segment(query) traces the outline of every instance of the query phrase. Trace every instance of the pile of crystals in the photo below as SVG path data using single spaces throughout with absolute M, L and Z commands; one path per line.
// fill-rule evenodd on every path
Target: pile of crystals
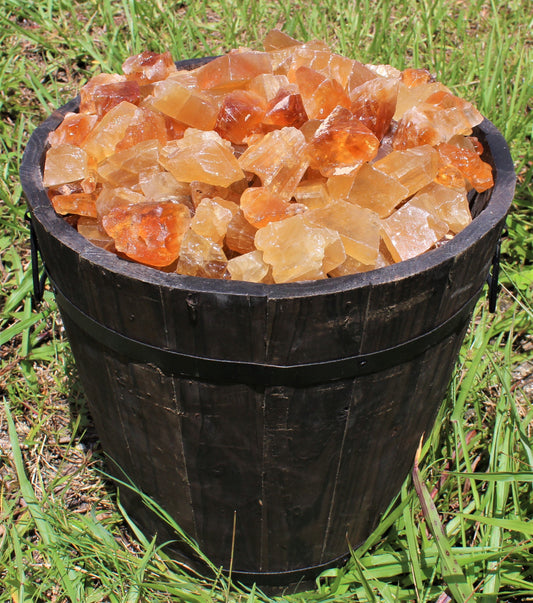
M 472 221 L 466 193 L 472 189 L 481 192 L 493 186 L 491 167 L 480 158 L 483 148 L 471 131 L 483 118 L 470 103 L 454 95 L 425 69 L 398 70 L 388 65 L 367 65 L 334 53 L 322 42 L 301 43 L 275 29 L 264 39 L 264 53 L 241 47 L 191 71 L 177 70 L 169 53 L 143 52 L 124 61 L 122 74 L 97 74 L 81 89 L 79 113 L 68 113 L 58 128 L 50 134 L 43 179 L 54 208 L 94 244 L 142 264 L 185 275 L 268 283 L 281 283 L 341 276 L 378 268 L 413 257 L 444 243 Z

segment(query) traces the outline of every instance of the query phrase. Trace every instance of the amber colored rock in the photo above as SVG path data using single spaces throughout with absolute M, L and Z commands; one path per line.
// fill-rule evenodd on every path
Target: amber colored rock
M 325 277 L 322 268 L 326 241 L 321 228 L 313 227 L 307 223 L 302 215 L 297 215 L 278 222 L 272 222 L 257 231 L 255 238 L 255 244 L 257 249 L 263 252 L 263 260 L 272 267 L 272 275 L 275 283 L 291 282 Z
M 228 278 L 229 274 L 227 270 L 227 258 L 221 246 L 210 239 L 197 234 L 194 230 L 189 229 L 184 235 L 182 243 L 178 262 L 176 272 L 185 275 L 212 278 Z
M 202 89 L 232 89 L 241 87 L 255 77 L 261 74 L 272 73 L 271 57 L 267 52 L 244 51 L 233 51 L 217 58 L 197 69 L 195 73 L 199 87 Z
M 436 147 L 442 166 L 450 165 L 458 169 L 467 181 L 475 188 L 477 192 L 482 192 L 492 187 L 494 183 L 491 166 L 482 160 L 476 151 L 473 151 L 450 144 L 442 143 Z
M 439 157 L 437 151 L 432 147 L 428 145 L 424 145 L 419 147 L 408 149 L 404 151 L 394 151 L 373 164 L 373 167 L 399 180 L 401 184 L 408 189 L 408 196 L 412 195 L 435 179 L 439 166 Z
M 114 241 L 105 231 L 99 221 L 94 218 L 81 216 L 78 220 L 76 227 L 79 233 L 95 245 L 102 248 L 113 251 L 115 250 Z
M 470 129 L 483 121 L 483 117 L 479 111 L 469 102 L 461 98 L 454 95 L 450 91 L 441 90 L 433 93 L 425 99 L 425 103 L 433 106 L 440 110 L 452 113 L 457 112 L 461 113 L 461 119 L 465 119 Z M 456 134 L 462 134 L 459 130 Z M 461 120 L 458 117 L 457 122 Z
M 242 254 L 255 250 L 254 240 L 257 229 L 248 222 L 241 211 L 239 211 L 233 215 L 232 219 L 228 225 L 225 239 L 225 243 L 229 250 Z
M 362 208 L 345 201 L 335 201 L 326 207 L 306 212 L 305 217 L 306 221 L 338 232 L 344 245 L 345 253 L 363 263 L 374 265 L 377 259 L 380 237 L 380 220 L 378 214 L 366 208 Z
M 43 178 L 43 186 L 50 187 L 73 182 L 84 179 L 89 175 L 88 158 L 87 153 L 82 149 L 76 146 L 69 144 L 60 144 L 49 149 L 46 156 Z
M 65 117 L 57 129 L 49 134 L 48 141 L 51 146 L 56 146 L 60 144 L 68 144 L 80 146 L 95 125 L 98 119 L 96 115 L 83 114 L 77 113 L 66 113 Z
M 351 99 L 354 90 L 366 82 L 378 77 L 376 74 L 363 64 L 357 61 L 352 61 L 352 69 L 345 86 L 346 91 Z
M 196 207 L 204 198 L 221 198 L 230 202 L 239 203 L 242 192 L 248 186 L 245 186 L 242 190 L 238 190 L 241 181 L 238 181 L 232 184 L 228 187 L 216 186 L 197 181 L 192 181 L 190 184 L 190 192 L 194 206 Z
M 325 240 L 324 252 L 324 256 L 321 268 L 323 274 L 327 275 L 332 271 L 345 262 L 347 256 L 342 239 L 338 232 L 325 228 L 321 230 Z
M 56 195 L 52 197 L 51 202 L 56 212 L 62 215 L 71 214 L 96 218 L 97 214 L 94 194 L 80 193 L 72 193 L 74 194 L 60 195 Z
M 214 199 L 204 198 L 197 207 L 191 222 L 191 229 L 198 234 L 211 240 L 220 245 L 221 245 L 226 234 L 228 226 L 234 215 L 239 209 L 237 205 L 232 203 L 235 207 L 233 211 L 227 205 L 223 204 L 224 200 L 220 199 L 221 203 Z
M 232 152 L 231 144 L 223 139 L 215 131 L 205 131 L 189 128 L 182 139 L 167 143 L 160 152 L 160 162 L 178 181 L 189 182 L 198 181 L 213 185 L 226 187 L 235 182 L 244 178 L 244 174 Z
M 331 200 L 344 200 L 347 198 L 358 170 L 356 170 L 349 175 L 340 175 L 332 176 L 327 179 L 326 187 Z
M 295 82 L 295 73 L 299 67 L 304 66 L 322 74 L 325 78 L 334 79 L 344 88 L 345 88 L 352 73 L 353 67 L 353 60 L 331 52 L 329 50 L 315 49 L 302 45 L 294 49 L 292 59 L 288 73 L 289 80 Z
M 258 283 L 263 281 L 269 272 L 270 266 L 263 261 L 262 256 L 262 252 L 255 250 L 233 258 L 228 261 L 227 268 L 231 276 L 231 280 L 238 280 Z
M 102 161 L 107 157 L 112 154 L 116 146 L 124 136 L 129 126 L 134 122 L 140 111 L 138 107 L 126 101 L 124 101 L 112 108 L 97 124 L 84 141 L 83 146 L 86 152 L 98 162 Z
M 345 276 L 358 273 L 365 272 L 391 265 L 395 263 L 384 242 L 381 240 L 375 265 L 368 265 L 362 263 L 350 256 L 346 256 L 345 261 L 337 267 L 329 272 L 329 275 L 333 277 Z
M 127 58 L 122 65 L 122 69 L 128 80 L 134 80 L 143 85 L 153 83 L 165 79 L 177 71 L 170 52 L 160 53 L 149 51 L 145 51 L 141 53 Z
M 301 66 L 294 73 L 294 83 L 296 83 L 300 91 L 306 113 L 310 119 L 324 119 L 339 105 L 346 108 L 350 108 L 351 102 L 344 89 L 340 83 L 335 79 L 328 78 L 316 71 L 305 66 Z
M 290 84 L 288 78 L 284 75 L 276 75 L 268 73 L 270 74 L 260 74 L 248 82 L 246 89 L 259 95 L 265 100 L 269 102 L 277 95 L 281 88 L 287 88 Z
M 147 203 L 148 199 L 143 194 L 130 190 L 132 189 L 121 187 L 117 188 L 107 187 L 104 186 L 97 197 L 95 203 L 97 211 L 98 217 L 101 218 L 117 207 L 124 207 L 135 204 Z
M 268 104 L 263 122 L 268 125 L 274 125 L 279 127 L 292 126 L 298 128 L 308 121 L 308 117 L 305 110 L 302 98 L 296 87 L 290 85 L 280 89 L 276 95 Z
M 111 109 L 124 101 L 138 105 L 141 99 L 140 92 L 140 88 L 138 83 L 134 81 L 124 81 L 111 83 L 98 86 L 93 90 L 92 97 L 94 104 L 96 114 L 100 117 L 107 113 Z
M 409 88 L 420 86 L 420 85 L 429 83 L 434 80 L 431 74 L 427 69 L 423 69 L 407 68 L 402 71 L 401 76 L 401 80 L 403 84 Z
M 453 188 L 463 188 L 469 190 L 472 188 L 467 182 L 459 169 L 449 163 L 448 165 L 440 165 L 436 176 L 435 177 L 435 182 Z
M 160 143 L 156 140 L 146 140 L 132 147 L 114 154 L 109 157 L 100 163 L 97 168 L 97 172 L 101 180 L 114 187 L 132 187 L 139 183 L 139 174 L 149 170 L 156 171 L 160 171 L 159 159 Z
M 133 147 L 141 142 L 151 140 L 157 140 L 163 145 L 172 138 L 168 134 L 166 118 L 160 113 L 153 111 L 146 107 L 141 106 L 126 129 L 124 135 L 115 147 L 115 152 L 122 151 Z
M 354 173 L 364 162 L 372 160 L 377 153 L 379 142 L 376 136 L 344 107 L 337 106 L 317 130 L 308 145 L 307 152 L 310 159 L 310 166 L 320 171 L 323 176 L 327 177 L 337 175 L 348 175 Z
M 436 182 L 434 182 L 425 187 L 409 200 L 411 205 L 422 208 L 431 213 L 438 219 L 446 223 L 449 229 L 452 233 L 456 234 L 465 228 L 472 220 L 467 197 L 465 189 L 456 189 L 445 186 Z
M 290 203 L 284 200 L 269 189 L 264 187 L 251 187 L 244 191 L 241 197 L 240 203 L 241 209 L 245 218 L 250 224 L 256 228 L 261 228 L 272 222 L 282 220 L 298 213 L 302 213 L 308 208 L 298 203 Z
M 304 157 L 304 151 L 306 144 L 304 135 L 297 129 L 293 127 L 285 127 L 267 134 L 258 142 L 250 146 L 239 158 L 238 163 L 243 170 L 253 173 L 260 177 L 263 186 L 267 187 L 284 200 L 289 200 L 293 194 L 307 168 L 308 162 Z
M 161 171 L 155 172 L 151 171 L 139 173 L 139 185 L 142 192 L 148 200 L 158 200 L 170 197 L 191 198 L 189 183 L 178 182 L 171 173 L 166 171 Z
M 242 144 L 245 138 L 252 133 L 259 127 L 265 115 L 267 104 L 261 97 L 252 92 L 241 90 L 236 90 L 228 93 L 225 97 L 218 114 L 214 128 L 222 137 L 236 144 Z
M 150 106 L 173 119 L 188 125 L 193 128 L 205 130 L 212 130 L 217 118 L 218 108 L 208 97 L 197 90 L 188 87 L 175 79 L 168 79 L 154 84 L 153 96 L 150 100 Z
M 382 235 L 389 251 L 395 261 L 407 260 L 427 251 L 448 232 L 448 225 L 435 217 L 432 213 L 414 205 L 409 201 L 382 222 Z
M 284 32 L 283 32 L 278 29 L 271 29 L 266 35 L 263 40 L 263 46 L 265 51 L 269 51 L 291 47 L 301 45 L 301 42 L 293 38 Z
M 91 114 L 96 113 L 96 107 L 94 97 L 95 90 L 104 85 L 125 82 L 127 78 L 123 75 L 115 74 L 102 73 L 91 78 L 80 90 L 80 101 L 79 112 Z
M 399 80 L 388 78 L 375 78 L 362 84 L 351 92 L 350 97 L 352 102 L 350 110 L 360 121 L 374 133 L 379 140 L 381 140 L 389 128 L 396 108 Z
M 140 263 L 156 267 L 165 267 L 173 263 L 179 257 L 182 238 L 190 223 L 190 211 L 183 205 L 171 202 L 145 203 L 113 208 L 102 220 L 102 224 L 105 230 L 114 240 L 117 251 Z
M 310 209 L 316 209 L 326 206 L 331 200 L 327 187 L 327 183 L 323 180 L 312 180 L 310 181 L 302 181 L 294 191 L 294 197 L 299 204 L 303 204 Z
M 430 82 L 409 88 L 405 83 L 399 82 L 398 94 L 395 113 L 393 118 L 398 121 L 404 114 L 408 110 L 424 101 L 429 97 L 436 92 L 441 91 L 449 92 L 449 89 L 440 82 Z
M 382 218 L 388 216 L 401 202 L 409 196 L 409 190 L 401 184 L 400 180 L 383 172 L 369 164 L 364 164 L 357 173 L 350 188 L 347 198 L 351 203 L 373 210 Z

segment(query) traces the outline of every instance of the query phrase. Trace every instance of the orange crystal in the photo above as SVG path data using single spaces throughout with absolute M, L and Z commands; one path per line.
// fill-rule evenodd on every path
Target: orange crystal
M 256 228 L 261 228 L 265 226 L 270 222 L 282 220 L 288 217 L 305 211 L 306 207 L 297 203 L 289 203 L 270 191 L 267 187 L 252 187 L 245 190 L 242 194 L 240 204 L 244 217 L 250 224 Z
M 149 51 L 145 51 L 139 54 L 129 57 L 122 65 L 123 72 L 129 80 L 136 80 L 140 85 L 144 85 L 165 79 L 177 71 L 169 51 L 161 54 Z
M 150 170 L 157 171 L 161 169 L 158 161 L 159 157 L 160 145 L 157 140 L 146 140 L 132 147 L 114 154 L 109 157 L 100 163 L 97 168 L 97 172 L 101 179 L 108 184 L 115 187 L 132 187 L 138 184 L 140 173 Z
M 92 115 L 80 113 L 66 113 L 63 120 L 56 130 L 50 133 L 48 137 L 48 141 L 51 146 L 56 146 L 60 144 L 68 144 L 80 146 L 95 125 L 98 119 L 97 115 Z
M 258 75 L 272 72 L 271 58 L 268 53 L 251 51 L 246 50 L 241 52 L 237 51 L 233 51 L 223 56 L 217 58 L 199 68 L 195 71 L 199 87 L 202 89 L 232 89 L 240 87 Z
M 190 223 L 190 213 L 188 208 L 183 205 L 171 202 L 144 203 L 122 207 L 116 207 L 103 217 L 102 223 L 105 230 L 114 240 L 116 249 L 135 261 L 155 267 L 164 267 L 173 263 L 179 257 L 182 238 Z
M 225 241 L 227 247 L 231 250 L 241 254 L 247 253 L 255 250 L 254 240 L 257 230 L 244 216 L 241 210 L 233 215 L 232 219 L 228 225 Z
M 337 80 L 328 78 L 316 71 L 306 66 L 301 66 L 294 72 L 294 82 L 298 85 L 306 113 L 310 119 L 324 119 L 339 105 L 346 108 L 350 108 L 351 103 L 349 98 L 341 85 Z
M 304 124 L 308 119 L 303 103 L 302 98 L 295 86 L 281 88 L 273 99 L 269 103 L 267 107 L 264 123 L 268 125 L 274 125 L 279 127 L 292 126 L 298 128 Z
M 167 131 L 167 124 L 164 117 L 161 113 L 153 111 L 147 107 L 141 106 L 135 114 L 134 117 L 126 129 L 124 135 L 115 147 L 115 151 L 118 152 L 132 147 L 143 141 L 154 140 L 158 140 L 161 144 L 165 144 L 170 138 Z
M 88 166 L 88 157 L 86 152 L 77 146 L 69 144 L 61 144 L 56 146 L 51 147 L 47 153 L 44 169 L 43 180 L 43 186 L 49 187 L 77 181 L 85 178 L 89 175 Z
M 106 84 L 98 86 L 93 90 L 92 97 L 94 104 L 96 114 L 100 117 L 107 113 L 111 109 L 124 101 L 137 105 L 140 100 L 140 88 L 138 83 L 134 81 L 125 81 Z
M 93 218 L 81 216 L 78 220 L 76 225 L 78 232 L 96 246 L 113 251 L 115 250 L 113 240 L 105 231 L 99 222 L 99 221 Z
M 367 127 L 381 140 L 389 128 L 395 112 L 398 92 L 398 81 L 391 78 L 375 78 L 362 84 L 351 92 L 350 97 L 352 102 L 351 107 L 352 114 L 356 117 Z
M 347 109 L 338 105 L 317 130 L 308 145 L 307 149 L 311 167 L 319 170 L 323 176 L 344 175 L 352 173 L 360 167 L 364 162 L 371 161 L 377 153 L 379 142 L 378 138 Z
M 431 82 L 432 78 L 431 73 L 427 69 L 423 69 L 407 68 L 402 71 L 401 78 L 402 83 L 406 85 L 409 89 L 417 86 Z
M 490 188 L 494 185 L 491 166 L 480 158 L 477 152 L 446 143 L 441 143 L 436 148 L 440 158 L 441 164 L 445 166 L 450 165 L 456 167 L 478 192 L 482 192 Z
M 265 114 L 267 107 L 266 103 L 261 97 L 254 93 L 242 90 L 235 90 L 226 95 L 218 114 L 214 128 L 222 137 L 236 144 L 242 144 L 245 138 L 256 130 L 261 123 Z
M 264 262 L 262 258 L 263 254 L 259 250 L 255 250 L 228 260 L 227 268 L 231 276 L 232 280 L 238 280 L 252 282 L 262 282 L 269 270 L 269 265 Z
M 208 184 L 226 187 L 243 178 L 244 174 L 232 152 L 231 144 L 223 139 L 215 131 L 205 131 L 188 128 L 182 139 L 169 142 L 162 150 L 160 156 L 160 162 L 178 181 L 187 182 L 199 181 Z
M 51 202 L 56 212 L 62 215 L 71 214 L 96 218 L 97 215 L 94 194 L 80 193 L 71 193 L 73 194 L 61 195 L 56 195 L 52 197 Z
M 472 220 L 467 197 L 465 189 L 455 189 L 433 182 L 421 190 L 409 200 L 413 206 L 420 207 L 433 214 L 437 219 L 441 220 L 447 224 L 450 231 L 456 234 L 465 228 Z
M 227 259 L 221 246 L 210 239 L 197 234 L 194 230 L 188 230 L 184 235 L 176 272 L 180 274 L 210 278 L 228 278 L 229 274 L 227 271 Z
M 406 186 L 403 186 L 399 179 L 389 175 L 383 172 L 369 164 L 364 164 L 355 176 L 347 197 L 350 202 L 377 212 L 381 218 L 388 216 L 402 200 L 406 199 L 409 195 L 409 191 Z
M 234 215 L 239 209 L 237 205 L 219 198 L 219 200 L 204 198 L 196 208 L 196 212 L 191 222 L 191 227 L 196 233 L 221 245 L 227 231 L 228 226 Z M 230 203 L 234 206 L 234 209 L 229 207 Z

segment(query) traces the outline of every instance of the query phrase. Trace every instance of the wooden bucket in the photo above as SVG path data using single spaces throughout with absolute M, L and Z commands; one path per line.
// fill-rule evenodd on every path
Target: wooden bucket
M 507 144 L 495 127 L 486 120 L 475 131 L 485 148 L 484 158 L 494 166 L 495 188 L 472 197 L 473 222 L 445 246 L 400 264 L 361 274 L 313 282 L 271 285 L 213 280 L 166 273 L 124 260 L 91 244 L 54 212 L 41 182 L 47 136 L 78 103 L 77 98 L 54 113 L 31 136 L 19 171 L 38 245 L 60 309 L 92 416 L 105 451 L 140 489 L 157 501 L 201 547 L 214 563 L 228 570 L 234 535 L 233 577 L 263 584 L 282 584 L 313 575 L 346 559 L 349 547 L 359 546 L 372 531 L 409 472 L 421 434 L 429 432 L 445 393 L 475 303 L 484 285 L 513 196 L 515 176 Z M 158 533 L 163 539 L 176 538 L 136 497 L 120 493 L 127 510 L 147 534 Z

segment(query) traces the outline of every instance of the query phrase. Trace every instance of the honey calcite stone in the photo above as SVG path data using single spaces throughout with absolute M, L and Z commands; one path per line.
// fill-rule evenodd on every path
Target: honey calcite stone
M 81 216 L 78 220 L 76 225 L 78 232 L 92 243 L 98 247 L 112 251 L 115 251 L 114 241 L 105 231 L 99 221 L 94 218 Z
M 318 72 L 327 78 L 334 79 L 339 82 L 344 89 L 353 70 L 353 61 L 346 57 L 333 53 L 328 50 L 313 49 L 303 45 L 294 49 L 292 59 L 288 73 L 288 77 L 290 81 L 294 81 L 294 75 L 298 67 L 305 66 Z
M 56 212 L 62 215 L 73 214 L 96 218 L 97 214 L 94 194 L 80 193 L 70 193 L 72 194 L 60 195 L 56 195 L 52 197 L 51 202 Z
M 301 42 L 293 38 L 284 32 L 278 29 L 272 29 L 267 33 L 263 39 L 263 46 L 266 52 L 268 51 L 302 45 Z
M 108 184 L 115 187 L 132 187 L 138 184 L 140 173 L 145 172 L 149 170 L 160 171 L 159 159 L 160 143 L 156 140 L 148 140 L 139 143 L 132 147 L 114 154 L 106 159 L 98 165 L 97 172 L 100 178 Z
M 135 104 L 124 101 L 114 107 L 99 121 L 95 127 L 89 134 L 82 145 L 86 152 L 98 162 L 102 161 L 114 152 L 116 146 L 124 136 L 129 126 L 137 116 L 139 109 Z
M 276 96 L 281 88 L 287 88 L 290 84 L 286 75 L 278 75 L 267 73 L 269 74 L 260 74 L 248 82 L 246 89 L 259 95 L 265 100 L 269 102 Z
M 297 85 L 300 91 L 306 113 L 310 119 L 324 119 L 339 105 L 346 108 L 351 107 L 351 102 L 342 85 L 335 79 L 328 78 L 322 74 L 306 66 L 301 66 L 294 73 L 293 80 Z
M 379 139 L 347 109 L 338 105 L 317 130 L 308 145 L 307 150 L 311 167 L 319 170 L 323 176 L 346 175 L 353 173 L 365 162 L 372 160 L 376 156 L 379 145 Z
M 148 199 L 155 200 L 164 199 L 170 197 L 175 197 L 191 199 L 190 184 L 177 181 L 170 172 L 162 171 L 149 171 L 139 173 L 139 185 L 142 192 Z M 192 200 L 189 202 L 192 204 Z
M 402 71 L 401 75 L 401 79 L 402 83 L 409 88 L 411 88 L 434 81 L 434 79 L 431 74 L 427 69 L 423 69 L 407 68 Z
M 445 186 L 436 182 L 434 182 L 425 187 L 414 196 L 410 200 L 411 205 L 422 208 L 431 213 L 437 218 L 445 222 L 452 233 L 456 234 L 465 228 L 472 220 L 467 197 L 465 189 L 456 189 Z
M 389 251 L 396 262 L 407 260 L 427 251 L 448 233 L 448 224 L 438 219 L 431 213 L 422 208 L 415 205 L 409 201 L 382 222 L 382 235 Z
M 272 222 L 282 220 L 298 213 L 302 213 L 308 208 L 298 203 L 291 203 L 284 200 L 269 189 L 265 187 L 250 187 L 243 192 L 240 202 L 240 207 L 245 218 L 250 224 L 256 228 L 261 228 Z
M 189 87 L 175 79 L 168 79 L 154 84 L 153 96 L 149 100 L 150 106 L 173 119 L 183 123 L 193 128 L 205 130 L 213 130 L 217 118 L 218 108 L 210 99 L 199 91 Z
M 124 135 L 115 147 L 115 152 L 126 150 L 144 141 L 153 140 L 158 140 L 163 146 L 171 137 L 169 134 L 165 118 L 161 113 L 153 111 L 147 107 L 141 106 L 135 114 L 125 131 Z M 181 133 L 180 139 L 184 133 Z
M 228 201 L 205 198 L 200 202 L 192 219 L 191 223 L 191 227 L 196 233 L 221 245 L 227 231 L 228 226 L 234 215 L 239 209 L 238 205 Z M 230 204 L 234 206 L 234 208 L 230 208 Z
M 227 247 L 231 250 L 241 254 L 244 254 L 255 250 L 255 246 L 254 241 L 257 230 L 244 216 L 241 209 L 238 212 L 234 214 L 229 224 L 226 232 L 225 243 Z
M 69 144 L 60 144 L 49 149 L 46 156 L 43 178 L 43 186 L 50 187 L 81 180 L 85 178 L 89 175 L 89 162 L 87 154 L 84 150 L 77 146 Z
M 265 100 L 258 95 L 252 92 L 243 90 L 236 90 L 229 93 L 225 96 L 219 111 L 214 128 L 222 137 L 236 144 L 242 144 L 245 138 L 255 131 L 261 124 L 267 109 L 267 104 Z
M 308 166 L 304 151 L 307 145 L 304 135 L 297 129 L 293 127 L 285 127 L 267 134 L 259 141 L 249 146 L 239 158 L 238 163 L 243 170 L 256 174 L 261 180 L 262 185 L 268 188 L 284 200 L 289 200 L 293 194 Z
M 170 142 L 161 150 L 160 161 L 164 168 L 170 172 L 178 181 L 185 182 L 199 181 L 208 184 L 225 187 L 244 178 L 244 174 L 232 151 L 231 143 L 221 138 L 219 134 L 213 131 L 204 131 L 190 128 L 185 131 L 184 137 L 179 140 Z
M 107 234 L 113 238 L 117 251 L 140 263 L 156 267 L 165 267 L 175 262 L 180 254 L 181 241 L 190 224 L 190 213 L 188 208 L 181 204 L 170 202 L 144 203 L 120 207 L 116 207 L 103 217 L 102 224 Z
M 81 145 L 98 120 L 99 116 L 79 113 L 66 113 L 63 120 L 56 130 L 50 133 L 48 137 L 48 141 L 51 146 L 56 146 L 60 144 L 69 144 L 79 146 Z
M 367 265 L 375 265 L 377 259 L 380 239 L 380 232 L 381 224 L 378 214 L 373 211 L 345 201 L 335 201 L 326 207 L 306 212 L 305 217 L 306 221 L 320 227 L 324 227 L 334 231 L 338 232 L 343 243 L 346 254 Z
M 243 51 L 233 51 L 225 55 L 215 59 L 195 70 L 197 81 L 200 88 L 209 90 L 218 89 L 232 89 L 241 87 L 255 77 L 261 74 L 272 73 L 271 57 L 268 53 L 245 50 Z
M 104 186 L 98 195 L 95 202 L 98 217 L 101 218 L 106 215 L 115 208 L 120 207 L 125 207 L 136 204 L 146 203 L 148 200 L 143 194 L 134 191 L 126 187 L 118 187 L 116 188 Z
M 440 158 L 442 165 L 446 166 L 450 165 L 458 169 L 466 180 L 475 188 L 477 192 L 482 192 L 492 187 L 494 183 L 491 166 L 480 158 L 476 151 L 461 147 L 453 144 L 441 143 L 436 148 Z
M 289 85 L 280 89 L 274 98 L 268 103 L 263 123 L 279 127 L 292 126 L 298 128 L 308 121 L 308 117 L 306 113 L 302 98 L 296 87 L 292 85 Z
M 437 174 L 439 166 L 439 156 L 436 150 L 429 145 L 422 145 L 422 146 L 401 151 L 394 151 L 372 164 L 374 168 L 399 180 L 402 185 L 408 189 L 408 196 L 412 195 L 432 181 Z
M 270 266 L 263 261 L 262 252 L 255 250 L 230 259 L 227 264 L 227 268 L 231 276 L 231 280 L 238 280 L 258 283 L 263 281 L 269 272 Z
M 375 78 L 362 84 L 358 87 L 352 90 L 350 95 L 351 103 L 351 111 L 355 117 L 375 134 L 378 139 L 381 140 L 389 128 L 396 109 L 396 106 L 399 84 L 398 80 L 390 78 Z
M 124 101 L 138 105 L 141 99 L 141 94 L 139 84 L 135 81 L 125 81 L 106 84 L 95 87 L 92 94 L 92 99 L 94 103 L 94 111 L 100 117 L 107 113 L 111 109 Z
M 399 179 L 375 168 L 370 164 L 364 164 L 355 176 L 347 197 L 347 200 L 361 207 L 365 207 L 374 211 L 382 218 L 386 217 L 399 205 L 401 201 L 407 198 L 410 194 L 408 188 L 401 183 Z
M 210 239 L 200 235 L 190 228 L 184 235 L 179 256 L 176 272 L 185 275 L 212 278 L 228 278 L 229 274 L 227 270 L 227 258 L 221 246 Z
M 324 207 L 331 201 L 326 182 L 322 180 L 307 180 L 301 182 L 295 190 L 294 197 L 299 204 L 303 204 L 309 209 L 315 209 Z
M 278 222 L 272 222 L 257 231 L 255 238 L 255 245 L 257 249 L 263 252 L 263 260 L 272 267 L 272 276 L 275 283 L 280 283 L 314 279 L 319 278 L 325 278 L 322 268 L 326 240 L 321 228 L 313 227 L 307 223 L 302 215 L 297 215 Z
M 95 90 L 104 85 L 115 83 L 125 82 L 127 78 L 123 75 L 102 73 L 91 78 L 80 90 L 80 101 L 79 112 L 85 114 L 92 114 L 96 113 L 96 107 L 94 97 Z
M 404 82 L 399 82 L 398 93 L 395 113 L 393 119 L 397 121 L 401 119 L 405 112 L 424 101 L 429 97 L 436 92 L 450 92 L 450 90 L 440 82 L 430 82 L 411 87 L 408 87 Z
M 137 81 L 139 84 L 144 85 L 165 79 L 177 71 L 170 52 L 160 53 L 149 51 L 145 51 L 141 53 L 127 58 L 122 65 L 122 70 L 128 79 Z

